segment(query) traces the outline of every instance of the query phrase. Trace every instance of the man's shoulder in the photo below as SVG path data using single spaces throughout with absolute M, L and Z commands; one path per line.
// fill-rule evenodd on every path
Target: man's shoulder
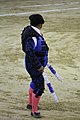
M 39 37 L 39 35 L 31 26 L 27 26 L 27 28 L 26 26 L 22 32 L 23 36 L 24 34 L 30 37 Z

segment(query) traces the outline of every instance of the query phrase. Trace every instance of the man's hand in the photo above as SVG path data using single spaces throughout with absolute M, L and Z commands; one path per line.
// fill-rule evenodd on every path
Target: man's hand
M 42 73 L 44 72 L 44 67 L 42 66 L 37 70 Z

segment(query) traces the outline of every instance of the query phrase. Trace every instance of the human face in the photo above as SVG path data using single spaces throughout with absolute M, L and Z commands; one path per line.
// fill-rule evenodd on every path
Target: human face
M 42 24 L 38 24 L 37 27 L 39 29 L 43 28 L 42 27 Z

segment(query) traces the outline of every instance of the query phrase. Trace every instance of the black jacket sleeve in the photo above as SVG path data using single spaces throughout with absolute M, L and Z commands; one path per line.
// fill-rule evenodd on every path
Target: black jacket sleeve
M 37 58 L 35 54 L 34 49 L 35 45 L 33 39 L 30 37 L 26 40 L 25 45 L 25 51 L 26 55 L 29 59 L 32 65 L 37 69 L 39 69 L 42 65 L 38 59 Z

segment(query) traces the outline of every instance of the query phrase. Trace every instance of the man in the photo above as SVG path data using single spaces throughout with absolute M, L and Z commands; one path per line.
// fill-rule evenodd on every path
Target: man
M 25 65 L 26 69 L 30 76 L 32 80 L 31 84 L 30 82 L 29 95 L 29 104 L 27 106 L 28 110 L 30 108 L 32 109 L 31 114 L 33 117 L 40 118 L 41 116 L 39 111 L 38 113 L 38 105 L 40 98 L 40 97 L 44 91 L 44 82 L 43 73 L 44 69 L 47 64 L 48 60 L 48 49 L 49 49 L 40 31 L 41 28 L 45 21 L 44 21 L 43 17 L 39 14 L 33 14 L 29 16 L 30 24 L 29 26 L 25 27 L 23 31 L 22 32 L 21 36 L 22 44 L 22 49 L 25 53 Z

